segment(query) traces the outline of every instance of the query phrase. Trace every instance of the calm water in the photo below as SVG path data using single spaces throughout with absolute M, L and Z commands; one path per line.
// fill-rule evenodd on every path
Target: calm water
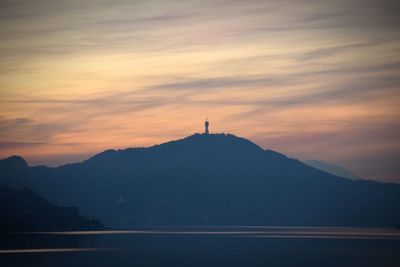
M 266 227 L 245 227 L 168 227 L 124 229 L 110 231 L 54 232 L 0 234 L 0 266 L 110 266 L 114 267 L 121 266 L 297 266 L 400 266 L 400 230 L 377 228 L 338 228 Z

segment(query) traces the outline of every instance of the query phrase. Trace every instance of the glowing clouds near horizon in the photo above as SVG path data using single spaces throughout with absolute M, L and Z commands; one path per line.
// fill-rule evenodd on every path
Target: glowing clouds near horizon
M 400 83 L 400 31 L 399 4 L 395 1 L 349 1 L 345 3 L 328 1 L 184 1 L 117 1 L 79 1 L 57 2 L 46 0 L 32 2 L 22 0 L 0 3 L 0 138 L 1 158 L 18 153 L 34 164 L 59 164 L 83 159 L 104 149 L 151 145 L 203 131 L 203 118 L 208 115 L 214 132 L 229 132 L 249 138 L 265 148 L 269 148 L 300 158 L 314 158 L 343 165 L 362 177 L 386 180 L 400 181 L 400 168 L 396 162 L 400 153 L 399 89 Z

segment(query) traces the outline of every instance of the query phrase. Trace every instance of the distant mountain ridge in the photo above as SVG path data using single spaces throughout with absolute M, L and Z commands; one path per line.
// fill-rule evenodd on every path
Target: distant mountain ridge
M 84 214 L 93 215 L 109 226 L 145 225 L 260 225 L 359 226 L 392 226 L 400 223 L 400 185 L 360 180 L 354 181 L 329 174 L 272 150 L 265 150 L 246 139 L 229 134 L 195 134 L 185 138 L 150 147 L 118 150 L 108 150 L 98 154 L 83 162 L 64 165 L 56 168 L 23 166 L 21 159 L 16 158 L 0 161 L 0 183 L 18 187 L 28 186 L 59 205 L 79 207 Z M 20 168 L 13 168 L 17 163 Z
M 358 177 L 348 170 L 341 166 L 317 160 L 307 160 L 303 161 L 308 165 L 321 170 L 340 177 L 343 177 L 355 180 L 360 179 L 359 177 Z

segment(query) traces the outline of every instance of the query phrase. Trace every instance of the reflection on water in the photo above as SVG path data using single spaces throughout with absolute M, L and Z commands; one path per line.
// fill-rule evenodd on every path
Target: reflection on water
M 46 232 L 22 233 L 0 233 L 0 266 L 84 266 L 88 265 L 105 266 L 125 266 L 129 265 L 144 266 L 261 266 L 269 265 L 276 266 L 400 266 L 400 230 L 385 228 L 290 227 L 242 226 L 225 226 L 213 227 L 144 227 L 132 229 L 125 229 L 97 231 Z
M 218 236 L 232 235 L 242 237 L 244 236 L 249 237 L 273 237 L 278 238 L 282 237 L 305 238 L 342 238 L 383 239 L 387 238 L 392 239 L 400 239 L 400 231 L 390 228 L 359 228 L 309 227 L 264 227 L 266 226 L 254 227 L 239 226 L 233 227 L 223 227 L 219 226 L 215 227 L 210 226 L 208 227 L 178 227 L 156 228 L 148 228 L 129 230 L 113 230 L 91 231 L 77 231 L 55 232 L 42 232 L 30 233 L 33 234 L 60 235 L 220 235 Z M 189 228 L 196 229 L 194 230 L 186 230 Z
M 0 250 L 0 254 L 6 254 L 25 253 L 51 253 L 70 252 L 77 252 L 94 251 L 109 250 L 105 248 L 43 248 L 41 249 L 6 249 Z

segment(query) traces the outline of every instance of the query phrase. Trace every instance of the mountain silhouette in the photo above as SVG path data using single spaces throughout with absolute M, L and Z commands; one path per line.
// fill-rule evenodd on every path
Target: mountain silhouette
M 108 226 L 157 225 L 276 225 L 343 226 L 394 226 L 400 222 L 400 185 L 362 180 L 356 181 L 332 175 L 271 150 L 265 150 L 248 140 L 229 134 L 195 134 L 185 138 L 146 148 L 131 148 L 120 150 L 108 150 L 98 154 L 85 161 L 53 168 L 42 166 L 28 167 L 22 158 L 14 157 L 0 161 L 0 183 L 17 187 L 29 186 L 50 200 L 60 205 L 79 207 L 83 213 L 97 217 Z
M 79 214 L 79 210 L 74 207 L 59 207 L 51 203 L 33 191 L 27 188 L 18 189 L 18 190 L 5 186 L 0 187 L 0 212 L 1 216 L 0 225 L 1 232 L 16 231 L 45 231 L 64 230 L 101 229 L 103 228 L 102 224 L 96 219 L 89 219 Z

